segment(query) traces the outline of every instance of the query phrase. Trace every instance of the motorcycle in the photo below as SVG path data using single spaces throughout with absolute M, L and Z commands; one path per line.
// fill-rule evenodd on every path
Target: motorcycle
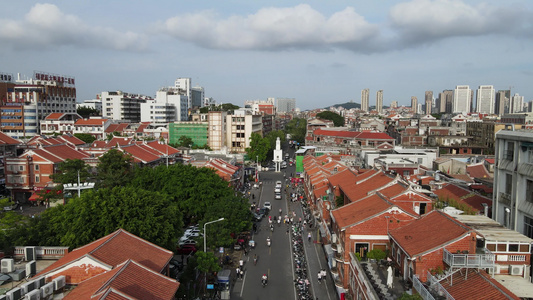
M 267 282 L 268 280 L 264 278 L 262 278 L 261 282 L 262 280 L 262 285 L 264 288 L 267 284 Z
M 268 237 L 267 239 L 267 246 L 270 247 L 271 243 L 271 241 Z

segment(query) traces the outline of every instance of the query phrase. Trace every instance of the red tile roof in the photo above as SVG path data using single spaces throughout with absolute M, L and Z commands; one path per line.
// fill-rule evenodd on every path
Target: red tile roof
M 74 262 L 79 260 L 84 257 L 96 260 L 102 263 L 115 267 L 127 260 L 131 259 L 139 263 L 156 272 L 161 273 L 166 267 L 168 263 L 173 256 L 172 252 L 158 246 L 136 236 L 122 229 L 120 229 L 112 233 L 93 242 L 79 248 L 75 249 L 39 273 L 39 275 L 43 275 L 67 266 Z
M 119 124 L 110 124 L 105 130 L 106 133 L 120 132 L 124 132 L 124 130 L 131 124 L 125 123 L 121 123 Z
M 156 149 L 158 151 L 162 154 L 169 155 L 173 155 L 179 153 L 179 150 L 170 146 L 169 145 L 164 143 L 160 143 L 159 141 L 153 140 L 155 141 L 148 142 L 145 144 L 152 148 Z
M 470 228 L 442 212 L 438 211 L 432 211 L 421 218 L 401 228 L 391 231 L 390 235 L 397 244 L 412 258 L 440 248 L 463 237 L 472 231 Z
M 469 176 L 473 178 L 485 178 L 489 179 L 492 178 L 491 174 L 488 172 L 484 165 L 484 163 L 479 163 L 477 164 L 472 164 L 466 167 L 466 171 Z
M 359 176 L 356 179 L 356 184 L 352 184 L 346 185 L 341 184 L 342 190 L 351 203 L 365 197 L 370 193 L 381 189 L 392 183 L 397 178 L 391 177 L 381 171 L 376 171 L 373 176 L 369 176 L 364 180 L 360 180 Z M 361 176 L 365 176 L 368 172 L 359 175 Z
M 58 137 L 59 138 L 66 141 L 67 142 L 77 146 L 86 144 L 85 142 L 74 136 L 68 135 L 65 134 Z
M 49 115 L 45 117 L 45 120 L 56 120 L 61 119 L 59 118 L 65 114 L 63 113 L 53 113 L 49 114 Z
M 114 136 L 108 141 L 107 146 L 108 147 L 116 147 L 117 145 L 122 146 L 133 144 L 133 137 L 122 137 Z
M 393 138 L 387 134 L 382 132 L 362 132 L 357 136 L 355 137 L 358 139 L 362 139 L 381 140 L 394 140 L 394 138 Z
M 88 299 L 136 299 L 173 300 L 179 286 L 179 283 L 175 280 L 155 272 L 132 260 L 128 260 L 107 273 L 96 276 L 83 282 L 63 299 Z
M 104 124 L 107 120 L 108 119 L 97 118 L 94 118 L 90 119 L 78 119 L 75 123 L 75 125 L 82 126 L 100 126 Z
M 495 163 L 495 159 L 487 159 L 489 158 L 485 159 L 485 161 L 489 164 L 494 164 Z
M 154 162 L 161 159 L 162 158 L 151 151 L 151 149 L 147 149 L 143 147 L 140 145 L 128 145 L 118 148 L 129 154 L 133 157 L 136 162 L 149 163 Z
M 471 193 L 471 191 L 465 189 L 460 187 L 453 184 L 445 184 L 447 185 L 443 185 L 441 189 L 434 190 L 434 194 L 438 196 L 441 201 L 445 201 L 448 199 L 460 200 L 463 197 Z
M 391 207 L 391 204 L 386 201 L 376 194 L 368 197 L 355 203 L 350 203 L 332 211 L 332 215 L 339 228 L 345 228 L 363 221 L 383 212 L 387 210 Z
M 361 133 L 356 131 L 336 130 L 330 130 L 316 129 L 313 133 L 313 135 L 317 136 L 318 135 L 328 136 L 337 137 L 343 137 L 354 138 L 356 137 Z
M 470 269 L 464 269 L 460 272 L 456 272 L 447 279 L 440 281 L 441 285 L 447 290 L 454 299 L 488 299 L 495 300 L 520 299 L 509 290 L 488 275 L 484 270 Z
M 21 144 L 18 140 L 14 139 L 7 135 L 2 132 L 0 132 L 0 145 L 16 145 Z

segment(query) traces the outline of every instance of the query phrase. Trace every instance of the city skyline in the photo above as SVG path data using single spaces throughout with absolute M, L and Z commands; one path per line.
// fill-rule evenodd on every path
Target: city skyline
M 4 25 L 0 30 L 2 65 L 0 72 L 32 76 L 35 70 L 76 77 L 77 101 L 92 99 L 101 92 L 119 90 L 153 96 L 159 88 L 173 85 L 177 78 L 190 77 L 193 86 L 205 87 L 205 96 L 214 98 L 217 102 L 241 105 L 247 100 L 274 98 L 294 98 L 298 108 L 305 110 L 353 101 L 361 103 L 361 90 L 368 88 L 371 94 L 384 90 L 383 106 L 397 100 L 399 106 L 409 106 L 412 95 L 424 100 L 425 91 L 432 91 L 435 99 L 440 92 L 468 84 L 473 91 L 483 85 L 493 85 L 495 91 L 510 89 L 524 97 L 525 102 L 533 100 L 531 48 L 533 41 L 530 31 L 533 3 L 523 0 L 503 4 L 499 1 L 459 1 L 437 0 L 389 1 L 385 4 L 341 0 L 327 3 L 312 1 L 301 4 L 292 1 L 212 2 L 161 1 L 156 5 L 149 2 L 123 3 L 98 1 L 89 3 L 35 2 L 4 2 L 7 9 L 0 12 L 0 18 Z

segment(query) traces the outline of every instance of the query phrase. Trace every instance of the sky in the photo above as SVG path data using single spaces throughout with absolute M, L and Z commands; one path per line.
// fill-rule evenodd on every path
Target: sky
M 401 105 L 410 106 L 411 95 L 423 101 L 426 90 L 433 91 L 435 97 L 444 90 L 467 84 L 475 91 L 480 85 L 493 85 L 496 90 L 507 89 L 524 96 L 526 101 L 533 100 L 533 0 L 490 1 L 428 0 L 395 1 L 391 0 L 361 1 L 255 1 L 183 1 L 179 0 L 145 1 L 139 0 L 51 1 L 45 2 L 0 0 L 0 64 L 0 72 L 30 77 L 37 71 L 76 77 L 77 102 L 94 98 L 103 91 L 121 91 L 153 96 L 160 87 L 173 86 L 176 78 L 187 77 L 192 78 L 192 85 L 205 87 L 205 97 L 211 97 L 219 103 L 231 103 L 242 106 L 245 100 L 265 100 L 269 97 L 295 98 L 297 107 L 303 110 L 314 109 L 351 101 L 361 103 L 361 89 L 369 88 L 371 105 L 375 104 L 376 90 L 383 90 L 385 106 L 396 100 Z

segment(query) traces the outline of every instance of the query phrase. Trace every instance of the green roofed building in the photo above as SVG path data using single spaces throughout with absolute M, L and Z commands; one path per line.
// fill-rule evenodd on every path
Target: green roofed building
M 208 122 L 175 122 L 169 124 L 169 144 L 175 144 L 179 143 L 179 137 L 184 136 L 191 138 L 194 146 L 202 147 L 206 145 L 208 140 Z

